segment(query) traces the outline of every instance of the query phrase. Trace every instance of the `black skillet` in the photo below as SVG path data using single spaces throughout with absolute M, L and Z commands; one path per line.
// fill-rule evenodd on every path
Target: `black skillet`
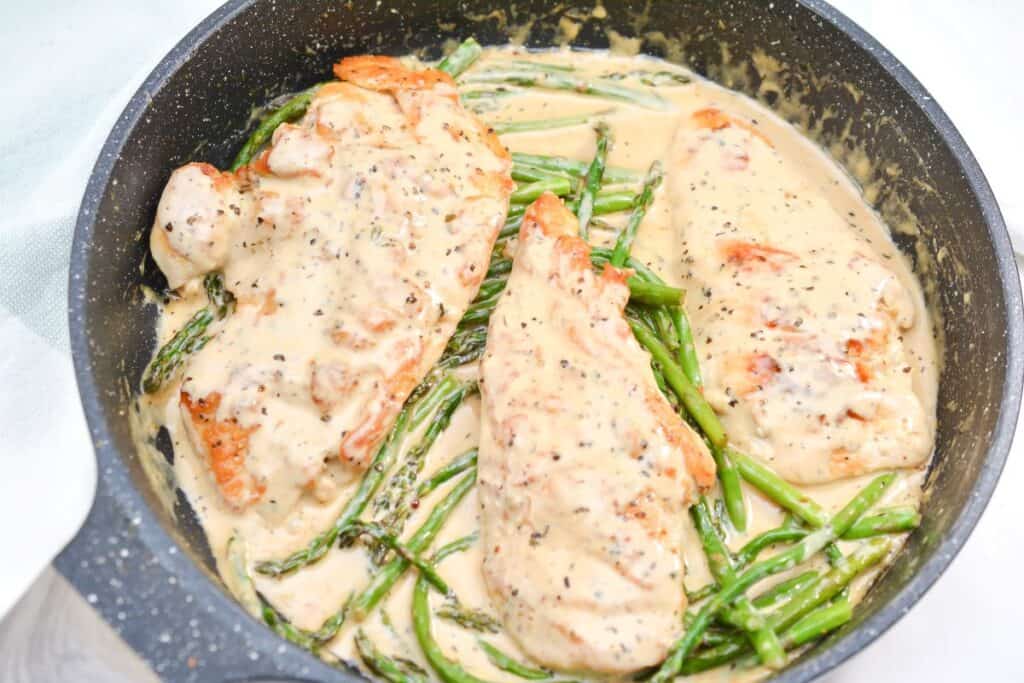
M 242 141 L 251 109 L 277 95 L 324 80 L 333 62 L 347 54 L 420 52 L 436 58 L 444 40 L 475 35 L 483 44 L 505 43 L 514 32 L 534 48 L 559 43 L 558 19 L 567 13 L 583 21 L 571 44 L 583 48 L 608 48 L 610 31 L 640 38 L 643 52 L 681 60 L 696 71 L 753 96 L 804 125 L 850 169 L 855 149 L 877 162 L 865 182 L 878 184 L 877 207 L 892 224 L 916 223 L 917 233 L 896 235 L 926 284 L 943 341 L 937 448 L 922 525 L 848 625 L 811 650 L 775 679 L 790 682 L 811 680 L 861 650 L 911 608 L 959 551 L 987 503 L 1007 456 L 1019 408 L 1024 360 L 1020 287 L 1007 234 L 995 200 L 973 156 L 948 118 L 900 63 L 858 27 L 822 2 L 661 0 L 642 2 L 604 0 L 607 19 L 587 18 L 592 1 L 495 3 L 483 1 L 233 0 L 202 22 L 163 60 L 132 99 L 108 138 L 90 179 L 77 222 L 70 274 L 70 329 L 79 387 L 99 463 L 98 495 L 84 528 L 57 560 L 57 567 L 164 679 L 174 681 L 271 680 L 350 681 L 354 675 L 330 668 L 274 635 L 233 603 L 211 571 L 209 548 L 180 494 L 174 521 L 157 502 L 135 455 L 128 427 L 129 395 L 152 351 L 155 310 L 139 296 L 139 284 L 162 285 L 147 255 L 147 234 L 161 189 L 172 169 L 189 160 L 206 160 L 225 167 Z M 774 59 L 783 68 L 773 79 L 764 70 Z

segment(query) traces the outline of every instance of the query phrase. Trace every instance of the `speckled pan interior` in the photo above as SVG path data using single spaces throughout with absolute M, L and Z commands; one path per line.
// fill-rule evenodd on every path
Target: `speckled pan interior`
M 183 39 L 147 79 L 113 129 L 90 179 L 78 220 L 72 257 L 69 306 L 72 344 L 82 400 L 96 448 L 100 475 L 97 499 L 83 530 L 57 560 L 58 567 L 165 680 L 176 681 L 292 680 L 349 681 L 355 674 L 333 669 L 278 638 L 235 605 L 211 570 L 209 550 L 188 505 L 180 495 L 173 517 L 158 503 L 138 463 L 129 430 L 130 399 L 152 350 L 155 309 L 144 304 L 139 285 L 162 286 L 161 278 L 147 254 L 147 234 L 161 189 L 173 167 L 194 159 L 226 165 L 246 134 L 251 110 L 277 95 L 323 80 L 340 56 L 365 52 L 438 56 L 444 41 L 474 35 L 485 45 L 518 40 L 538 49 L 566 42 L 581 48 L 603 48 L 637 38 L 641 51 L 685 63 L 698 72 L 759 99 L 807 131 L 843 163 L 894 228 L 899 246 L 912 257 L 936 316 L 944 366 L 940 384 L 937 450 L 921 527 L 848 624 L 777 676 L 776 681 L 808 681 L 859 651 L 910 609 L 955 556 L 986 506 L 1007 455 L 1019 407 L 1024 361 L 1020 287 L 1005 228 L 987 182 L 954 127 L 913 77 L 868 35 L 822 2 L 689 0 L 603 1 L 607 17 L 596 19 L 592 2 L 523 0 L 509 3 L 437 1 L 237 0 L 224 6 Z

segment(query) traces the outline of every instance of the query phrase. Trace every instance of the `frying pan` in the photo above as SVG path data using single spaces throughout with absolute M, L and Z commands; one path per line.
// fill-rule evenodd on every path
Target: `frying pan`
M 173 168 L 192 160 L 208 160 L 224 168 L 244 137 L 253 106 L 324 79 L 334 61 L 347 54 L 416 52 L 435 59 L 445 41 L 474 35 L 486 45 L 521 39 L 530 47 L 549 47 L 566 39 L 558 19 L 573 16 L 579 29 L 569 42 L 579 48 L 604 48 L 634 37 L 643 52 L 682 62 L 697 72 L 753 96 L 806 130 L 861 182 L 922 279 L 935 318 L 943 365 L 939 391 L 937 444 L 921 526 L 859 608 L 853 621 L 809 651 L 775 679 L 791 683 L 813 679 L 862 649 L 910 609 L 958 553 L 988 501 L 1004 463 L 1019 410 L 1024 359 L 1020 285 L 1004 223 L 984 175 L 951 122 L 906 69 L 860 28 L 820 1 L 602 0 L 607 17 L 597 18 L 592 2 L 523 0 L 498 8 L 487 0 L 375 2 L 232 0 L 201 23 L 159 64 L 127 106 L 107 140 L 87 186 L 76 227 L 70 274 L 70 332 L 78 382 L 99 465 L 98 495 L 83 529 L 57 560 L 57 567 L 164 679 L 177 681 L 356 680 L 357 674 L 331 668 L 275 636 L 233 602 L 214 573 L 209 548 L 187 502 L 179 492 L 173 515 L 162 506 L 143 471 L 130 434 L 131 396 L 154 346 L 155 309 L 140 295 L 140 285 L 164 285 L 148 256 L 148 230 L 162 188 Z

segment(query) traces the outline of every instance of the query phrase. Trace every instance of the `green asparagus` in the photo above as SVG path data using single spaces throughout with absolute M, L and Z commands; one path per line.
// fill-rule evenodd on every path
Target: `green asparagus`
M 828 517 L 826 512 L 808 496 L 786 482 L 768 468 L 746 455 L 730 447 L 726 452 L 738 469 L 741 476 L 748 482 L 781 507 L 787 510 L 811 526 L 817 528 L 826 524 Z
M 661 367 L 669 384 L 677 394 L 691 416 L 701 428 L 714 447 L 724 446 L 726 439 L 725 433 L 716 415 L 701 393 L 689 380 L 672 357 L 670 352 L 656 336 L 643 326 L 631 320 L 630 325 L 637 339 L 651 354 L 653 358 Z
M 426 659 L 444 683 L 487 683 L 468 673 L 456 662 L 449 659 L 443 652 L 433 636 L 428 598 L 429 583 L 417 580 L 413 591 L 412 610 L 413 627 L 417 640 Z M 464 550 L 476 539 L 468 537 L 446 545 L 436 553 L 433 562 L 437 564 L 452 553 Z
M 589 171 L 589 162 L 580 161 L 564 157 L 540 155 L 512 152 L 512 160 L 515 165 L 526 165 L 555 174 L 567 174 L 581 178 Z M 608 166 L 604 170 L 602 179 L 604 183 L 610 184 L 625 183 L 637 183 L 643 179 L 643 175 L 637 171 L 620 167 Z
M 666 100 L 652 92 L 623 86 L 616 82 L 597 78 L 587 78 L 568 72 L 542 70 L 519 65 L 511 65 L 506 68 L 493 68 L 477 71 L 466 76 L 464 80 L 471 83 L 507 83 L 522 86 L 558 90 L 567 90 L 577 94 L 592 96 L 620 101 L 646 108 L 663 111 L 669 110 L 672 105 Z
M 442 618 L 455 623 L 467 629 L 481 632 L 496 633 L 501 631 L 501 623 L 495 618 L 483 611 L 466 607 L 455 602 L 451 602 L 437 609 L 436 615 Z
M 521 678 L 529 680 L 543 680 L 551 678 L 552 674 L 547 671 L 527 666 L 519 662 L 486 641 L 478 640 L 478 644 L 492 664 L 497 668 Z
M 679 673 L 687 657 L 700 640 L 714 615 L 720 610 L 731 603 L 748 588 L 758 581 L 803 562 L 840 536 L 875 503 L 895 479 L 895 475 L 887 474 L 878 477 L 865 487 L 826 525 L 806 537 L 796 545 L 766 560 L 753 564 L 737 576 L 734 583 L 724 587 L 704 603 L 691 625 L 671 649 L 670 653 L 651 680 L 655 683 L 666 683 Z
M 702 497 L 691 508 L 691 515 L 700 538 L 713 576 L 722 590 L 726 590 L 736 581 L 736 577 L 729 551 L 713 525 L 706 499 Z M 779 668 L 785 661 L 784 651 L 774 630 L 767 626 L 763 618 L 745 596 L 739 596 L 733 608 L 744 622 L 744 627 L 763 664 L 772 668 Z
M 611 258 L 611 263 L 618 267 L 623 266 L 626 262 L 640 225 L 654 199 L 654 193 L 662 181 L 664 174 L 660 162 L 656 161 L 650 166 L 643 188 L 636 202 L 631 215 L 627 224 L 617 239 Z
M 515 120 L 494 122 L 487 124 L 494 132 L 500 135 L 548 130 L 584 125 L 592 121 L 596 117 L 607 115 L 615 110 L 604 110 L 595 113 L 531 120 Z
M 469 471 L 431 512 L 427 519 L 405 544 L 412 553 L 421 553 L 433 542 L 444 523 L 475 483 L 476 477 L 476 469 Z M 402 557 L 396 557 L 377 572 L 366 589 L 356 597 L 352 604 L 352 608 L 355 618 L 362 620 L 384 597 L 408 567 L 410 562 Z
M 464 384 L 446 398 L 431 419 L 419 443 L 408 452 L 402 462 L 374 498 L 370 505 L 377 517 L 377 521 L 388 533 L 399 536 L 412 510 L 408 503 L 426 459 L 427 454 L 439 436 L 448 426 L 454 413 L 462 403 L 469 390 L 469 386 Z M 377 551 L 372 554 L 374 562 L 379 563 L 384 559 L 386 552 Z
M 359 628 L 355 635 L 354 640 L 361 659 L 372 671 L 391 683 L 427 683 L 427 677 L 425 672 L 410 671 L 408 664 L 403 667 L 397 658 L 392 658 L 381 653 L 373 644 L 363 630 Z
M 209 327 L 214 321 L 223 319 L 234 310 L 235 297 L 225 288 L 222 275 L 215 272 L 205 275 L 204 284 L 209 302 L 207 306 L 195 313 L 192 317 L 158 352 L 145 370 L 142 381 L 142 388 L 147 393 L 154 393 L 163 387 L 177 374 L 189 357 L 203 348 L 212 336 L 207 333 Z
M 444 58 L 439 64 L 437 68 L 442 71 L 449 74 L 453 78 L 457 78 L 461 75 L 481 56 L 483 49 L 473 37 L 470 37 L 465 40 L 451 53 Z
M 321 83 L 299 93 L 268 115 L 257 127 L 247 140 L 236 156 L 230 168 L 232 172 L 249 163 L 256 154 L 271 138 L 276 129 L 283 123 L 294 121 L 304 115 L 314 95 L 323 84 Z
M 589 240 L 589 224 L 594 212 L 594 203 L 597 195 L 601 188 L 610 140 L 610 132 L 608 126 L 602 123 L 595 127 L 596 137 L 596 151 L 585 176 L 577 203 L 576 213 L 579 220 L 579 235 L 585 241 Z

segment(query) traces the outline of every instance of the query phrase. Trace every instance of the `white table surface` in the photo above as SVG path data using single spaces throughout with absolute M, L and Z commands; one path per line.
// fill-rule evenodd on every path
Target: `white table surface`
M 31 542 L 46 533 L 57 539 L 70 539 L 92 487 L 91 453 L 82 447 L 82 425 L 68 365 L 64 291 L 72 218 L 90 167 L 107 130 L 135 87 L 173 43 L 219 3 L 212 0 L 90 0 L 38 0 L 32 3 L 3 2 L 0 8 L 0 40 L 6 54 L 0 62 L 0 112 L 0 206 L 4 207 L 0 240 L 0 346 L 7 351 L 0 362 L 0 466 L 16 475 L 0 477 L 0 539 L 5 547 L 25 548 L 26 558 L 18 572 L 0 575 L 0 615 L 5 611 L 60 547 Z M 1024 646 L 1019 641 L 1019 620 L 1024 604 L 1018 570 L 1024 563 L 1024 437 L 1020 425 L 1014 451 L 987 512 L 959 557 L 934 588 L 903 620 L 865 651 L 826 678 L 833 683 L 932 681 L 1024 681 Z M 951 0 L 836 0 L 833 4 L 867 29 L 911 69 L 955 122 L 988 175 L 1014 237 L 1024 237 L 1024 196 L 1017 167 L 1024 153 L 1017 121 L 1024 107 L 1021 49 L 1024 3 L 1017 0 L 964 2 Z M 0 679 L 7 681 L 84 681 L 145 680 L 141 663 L 52 571 L 47 571 L 0 624 Z M 51 498 L 65 504 L 39 506 L 33 481 L 48 481 Z M 31 380 L 17 378 L 25 363 L 44 370 Z M 42 415 L 30 414 L 25 405 L 51 405 Z M 33 438 L 16 437 L 30 424 Z

